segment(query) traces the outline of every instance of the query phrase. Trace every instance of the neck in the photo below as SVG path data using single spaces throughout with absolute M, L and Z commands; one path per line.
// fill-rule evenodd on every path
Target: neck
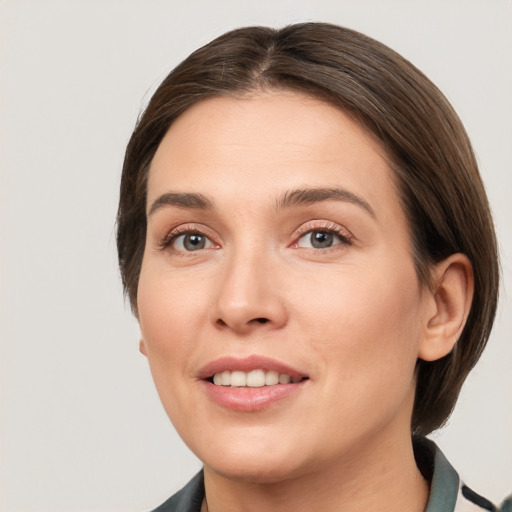
M 261 512 L 278 510 L 282 512 L 304 512 L 312 510 L 354 512 L 362 510 L 369 512 L 406 512 L 424 512 L 428 498 L 428 485 L 422 477 L 415 463 L 411 440 L 408 435 L 402 443 L 381 439 L 376 443 L 361 442 L 363 447 L 356 448 L 339 462 L 326 468 L 314 469 L 282 481 L 270 483 L 257 483 L 229 478 L 216 473 L 212 468 L 204 466 L 207 512 Z

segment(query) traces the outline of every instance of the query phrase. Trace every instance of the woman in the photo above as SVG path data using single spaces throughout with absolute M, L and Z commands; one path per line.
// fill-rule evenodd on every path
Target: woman
M 356 32 L 328 24 L 307 23 L 276 30 L 256 27 L 231 31 L 193 53 L 162 82 L 138 123 L 126 151 L 118 216 L 118 252 L 124 286 L 141 329 L 140 351 L 147 356 L 162 403 L 179 434 L 204 464 L 204 470 L 157 511 L 344 510 L 440 511 L 493 509 L 492 504 L 463 485 L 440 451 L 423 437 L 443 425 L 451 413 L 464 379 L 477 361 L 488 339 L 497 304 L 498 272 L 496 241 L 485 193 L 470 144 L 460 120 L 437 88 L 405 59 L 383 45 Z

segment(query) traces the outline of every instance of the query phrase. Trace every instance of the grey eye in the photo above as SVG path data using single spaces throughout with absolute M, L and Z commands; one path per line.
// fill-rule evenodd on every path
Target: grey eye
M 312 248 L 319 249 L 328 248 L 341 243 L 341 239 L 337 234 L 327 231 L 310 231 L 304 235 L 300 238 L 297 245 L 300 247 Z
M 186 233 L 179 236 L 174 240 L 173 245 L 175 249 L 188 252 L 197 251 L 203 249 L 208 248 L 212 246 L 212 242 L 204 235 L 200 233 Z

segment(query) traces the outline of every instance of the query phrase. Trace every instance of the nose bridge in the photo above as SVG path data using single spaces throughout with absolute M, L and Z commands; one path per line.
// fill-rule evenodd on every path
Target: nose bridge
M 218 325 L 227 326 L 235 330 L 246 331 L 263 324 L 271 324 L 275 327 L 281 325 L 285 320 L 285 313 L 284 306 L 275 282 L 277 271 L 275 259 L 257 243 L 248 243 L 236 249 L 234 247 L 226 258 L 223 271 L 219 277 L 219 284 L 214 313 L 214 320 Z

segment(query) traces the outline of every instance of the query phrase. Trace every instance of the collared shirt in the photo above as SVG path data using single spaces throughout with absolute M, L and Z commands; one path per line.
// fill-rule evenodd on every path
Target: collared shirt
M 480 512 L 484 511 L 499 512 L 500 508 L 495 507 L 490 501 L 477 494 L 461 482 L 457 473 L 437 446 L 432 441 L 425 439 L 415 440 L 414 445 L 416 461 L 424 477 L 431 481 L 429 500 L 425 512 Z M 204 476 L 202 470 L 182 489 L 157 508 L 152 512 L 199 512 L 204 498 Z M 503 511 L 509 510 L 503 507 Z M 504 501 L 504 506 L 508 506 Z

